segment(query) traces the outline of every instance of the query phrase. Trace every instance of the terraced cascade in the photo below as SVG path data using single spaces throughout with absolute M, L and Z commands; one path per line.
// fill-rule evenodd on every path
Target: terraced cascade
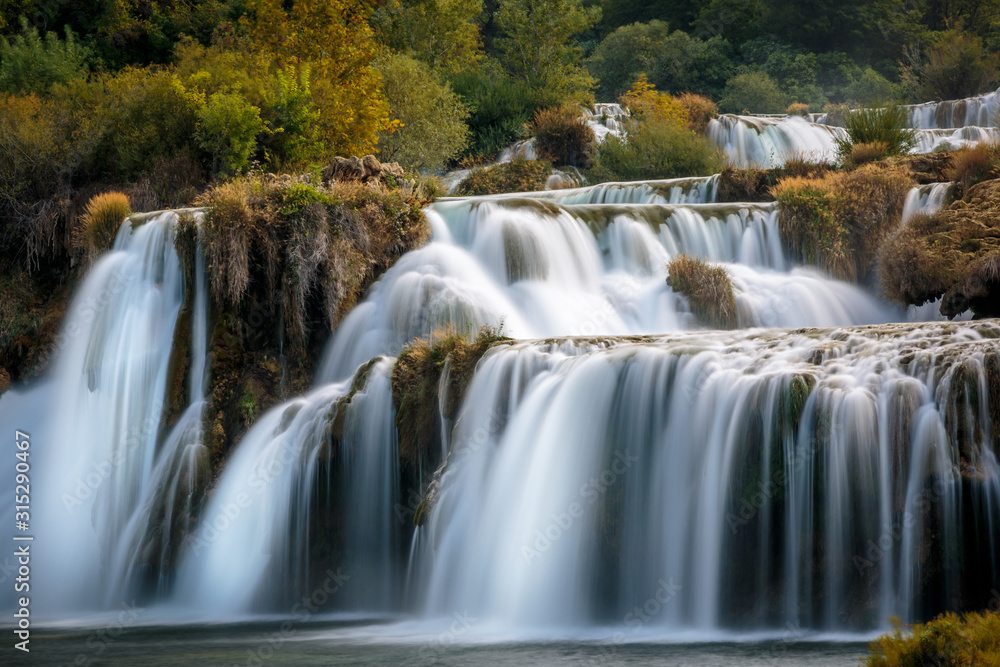
M 656 638 L 740 636 L 749 631 L 864 633 L 885 627 L 891 615 L 918 620 L 943 610 L 982 609 L 1000 583 L 1000 327 L 995 320 L 946 322 L 924 309 L 907 311 L 882 299 L 873 283 L 841 281 L 801 261 L 783 234 L 778 203 L 716 202 L 719 176 L 438 200 L 425 210 L 433 238 L 394 261 L 341 322 L 320 355 L 304 346 L 294 354 L 317 355 L 315 386 L 303 395 L 282 395 L 229 451 L 207 450 L 204 408 L 216 389 L 210 370 L 226 356 L 232 315 L 210 297 L 195 211 L 133 216 L 80 287 L 52 377 L 0 401 L 0 422 L 23 419 L 56 447 L 36 462 L 47 491 L 41 516 L 52 547 L 40 561 L 39 616 L 56 623 L 87 609 L 114 610 L 124 601 L 141 600 L 149 622 L 297 618 L 302 599 L 324 590 L 322 609 L 362 623 L 387 615 L 403 629 L 467 611 L 493 630 L 550 638 L 607 627 L 632 628 L 633 610 L 652 598 L 662 606 L 640 629 Z M 706 314 L 704 295 L 680 278 L 682 265 L 712 277 L 732 311 L 722 325 Z M 949 185 L 933 184 L 911 190 L 901 226 L 943 204 Z M 807 133 L 822 127 L 800 119 L 792 124 Z

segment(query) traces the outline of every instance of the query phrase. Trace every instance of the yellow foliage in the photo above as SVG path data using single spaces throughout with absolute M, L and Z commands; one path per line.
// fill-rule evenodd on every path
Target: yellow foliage
M 294 0 L 288 12 L 282 0 L 249 0 L 248 5 L 252 18 L 244 19 L 257 47 L 273 55 L 282 66 L 311 65 L 313 99 L 320 112 L 320 136 L 327 149 L 336 154 L 361 155 L 372 152 L 376 145 L 378 133 L 392 130 L 396 123 L 390 120 L 388 103 L 381 91 L 381 77 L 371 65 L 377 50 L 369 21 L 372 6 L 363 0 Z
M 620 103 L 629 110 L 633 117 L 639 120 L 650 120 L 666 122 L 683 126 L 688 124 L 688 111 L 683 105 L 676 101 L 668 94 L 656 91 L 654 85 L 649 83 L 645 74 L 641 74 L 629 90 L 621 96 Z

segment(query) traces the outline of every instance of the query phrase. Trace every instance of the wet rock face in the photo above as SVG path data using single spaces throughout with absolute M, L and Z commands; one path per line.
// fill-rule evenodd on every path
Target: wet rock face
M 350 181 L 367 183 L 372 182 L 380 182 L 391 176 L 397 183 L 404 177 L 404 169 L 397 163 L 381 163 L 373 154 L 362 157 L 353 156 L 349 158 L 335 157 L 323 171 L 322 175 L 324 184 L 334 181 Z

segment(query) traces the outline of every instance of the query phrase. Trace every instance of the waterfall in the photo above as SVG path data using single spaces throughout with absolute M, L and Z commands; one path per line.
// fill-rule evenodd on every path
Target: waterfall
M 677 595 L 650 623 L 665 630 L 776 627 L 862 629 L 881 624 L 888 613 L 912 618 L 943 600 L 998 584 L 995 544 L 974 537 L 998 535 L 997 438 L 992 429 L 976 430 L 975 424 L 989 424 L 1000 397 L 985 385 L 1000 369 L 996 323 L 968 327 L 937 325 L 743 334 L 683 334 L 665 339 L 526 342 L 493 350 L 480 364 L 455 425 L 451 453 L 423 534 L 413 576 L 426 579 L 425 610 L 434 615 L 462 609 L 477 617 L 515 626 L 621 623 L 666 581 Z M 969 569 L 976 562 L 990 562 L 988 570 Z
M 825 115 L 816 116 L 816 122 L 797 116 L 748 116 L 722 115 L 710 122 L 706 132 L 707 137 L 724 152 L 730 164 L 738 168 L 770 168 L 779 167 L 792 158 L 823 162 L 837 162 L 836 140 L 848 138 L 845 128 L 822 124 L 826 119 Z M 995 142 L 1000 136 L 1000 131 L 996 127 L 967 125 L 947 126 L 924 125 L 920 114 L 915 111 L 910 113 L 916 128 L 917 142 L 911 153 L 928 153 L 938 150 L 951 149 L 982 142 Z
M 877 323 L 902 318 L 902 311 L 875 299 L 856 286 L 835 281 L 811 269 L 792 267 L 781 246 L 775 204 L 559 204 L 560 194 L 547 193 L 536 197 L 488 197 L 439 201 L 426 211 L 434 229 L 432 243 L 401 258 L 374 286 L 369 297 L 346 317 L 327 349 L 318 382 L 339 380 L 366 360 L 379 355 L 396 356 L 406 342 L 451 327 L 461 331 L 502 324 L 513 337 L 534 338 L 559 335 L 640 334 L 686 329 L 697 325 L 688 312 L 686 300 L 666 286 L 666 265 L 681 253 L 727 264 L 744 326 L 791 326 Z M 653 182 L 629 185 L 596 186 L 565 195 L 569 201 L 618 196 L 662 202 L 665 193 L 683 187 L 675 183 Z M 688 183 L 688 190 L 707 191 L 709 179 Z
M 709 139 L 724 151 L 729 162 L 738 168 L 770 168 L 782 165 L 788 159 L 793 157 L 816 161 L 832 162 L 836 154 L 836 140 L 847 138 L 846 131 L 842 128 L 811 123 L 798 116 L 776 118 L 723 115 L 710 121 L 706 133 Z
M 916 215 L 931 215 L 942 208 L 953 186 L 951 182 L 944 183 L 934 183 L 913 187 L 908 193 L 904 203 L 901 219 L 902 224 L 906 224 Z
M 45 536 L 47 547 L 37 553 L 38 597 L 62 613 L 102 606 L 109 590 L 119 590 L 124 573 L 112 566 L 136 529 L 137 510 L 152 495 L 162 494 L 164 483 L 174 483 L 174 490 L 159 509 L 166 512 L 167 528 L 142 548 L 156 550 L 158 541 L 170 541 L 171 523 L 184 520 L 171 514 L 193 490 L 180 481 L 204 473 L 198 461 L 186 459 L 169 465 L 158 448 L 166 406 L 168 378 L 176 324 L 184 302 L 184 274 L 174 244 L 174 229 L 180 215 L 176 211 L 127 218 L 118 232 L 113 249 L 93 266 L 69 308 L 44 400 L 58 407 L 39 428 L 41 440 L 47 442 L 38 459 L 38 486 L 46 491 L 36 497 L 37 532 Z M 198 343 L 190 399 L 203 391 L 206 326 L 204 317 L 205 287 L 199 280 L 192 336 Z M 175 429 L 178 447 L 196 443 L 192 429 L 199 419 L 185 416 Z M 179 477 L 175 483 L 162 473 L 167 467 Z M 158 564 L 158 555 L 145 554 L 146 561 Z
M 642 626 L 659 635 L 785 627 L 868 632 L 895 614 L 912 621 L 944 610 L 985 605 L 984 591 L 1000 588 L 1000 354 L 997 322 L 890 324 L 934 318 L 927 308 L 904 310 L 880 299 L 873 288 L 839 281 L 785 253 L 777 203 L 717 203 L 718 176 L 591 185 L 495 196 L 441 199 L 426 209 L 432 242 L 399 258 L 345 317 L 323 351 L 312 391 L 268 410 L 230 452 L 208 452 L 201 432 L 208 397 L 210 308 L 197 210 L 134 215 L 122 225 L 112 249 L 91 268 L 71 304 L 51 373 L 38 385 L 8 393 L 0 403 L 0 422 L 33 430 L 38 480 L 38 598 L 40 612 L 56 619 L 132 600 L 194 620 L 300 615 L 303 598 L 324 609 L 372 617 L 411 611 L 432 617 L 464 610 L 505 627 L 570 628 L 629 625 L 634 611 L 652 598 L 658 609 Z M 397 432 L 393 374 L 397 358 L 410 342 L 450 330 L 471 334 L 485 324 L 516 339 L 490 348 L 455 390 L 455 359 L 434 360 L 441 377 L 421 389 L 436 400 L 429 454 L 412 456 Z M 770 166 L 793 156 L 830 159 L 844 131 L 809 118 L 720 116 L 707 133 L 739 165 Z M 739 331 L 708 331 L 686 296 L 667 286 L 668 264 L 682 253 L 724 268 L 732 284 Z M 985 95 L 981 104 L 940 103 L 933 113 L 914 107 L 923 147 L 989 139 L 994 130 L 975 125 L 994 98 Z M 951 184 L 915 187 L 906 198 L 903 223 L 944 206 Z M 599 105 L 584 115 L 601 138 L 620 131 L 626 112 L 616 105 Z M 553 178 L 553 187 L 579 184 L 568 171 Z
M 910 122 L 913 127 L 923 129 L 956 128 L 973 126 L 984 128 L 995 126 L 995 118 L 1000 90 L 990 93 L 963 99 L 910 105 Z
M 303 397 L 282 404 L 259 418 L 229 460 L 197 530 L 188 540 L 177 583 L 174 601 L 193 613 L 229 617 L 258 612 L 299 613 L 295 604 L 312 590 L 311 581 L 325 577 L 324 568 L 349 572 L 351 585 L 340 598 L 342 606 L 363 611 L 382 611 L 397 608 L 401 590 L 393 573 L 396 472 L 396 436 L 389 377 L 394 359 L 383 359 L 371 366 L 362 387 L 352 386 L 352 380 L 328 384 Z M 335 552 L 343 556 L 335 565 L 331 559 Z

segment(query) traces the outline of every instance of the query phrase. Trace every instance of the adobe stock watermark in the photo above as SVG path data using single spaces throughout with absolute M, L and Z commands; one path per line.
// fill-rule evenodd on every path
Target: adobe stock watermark
M 621 630 L 614 633 L 609 640 L 599 645 L 597 655 L 574 660 L 575 664 L 582 665 L 589 665 L 596 667 L 609 661 L 617 652 L 620 645 L 628 641 L 629 637 L 638 635 L 642 629 L 655 621 L 670 602 L 679 595 L 684 588 L 671 577 L 667 579 L 660 578 L 657 587 L 652 595 L 643 602 L 635 606 L 623 616 L 622 623 L 629 631 Z
M 585 515 L 586 507 L 595 505 L 639 459 L 628 451 L 615 450 L 611 464 L 600 473 L 587 481 L 579 489 L 579 501 L 570 502 L 565 511 L 551 514 L 549 523 L 541 529 L 535 531 L 534 540 L 531 544 L 522 544 L 521 554 L 530 565 L 545 553 Z
M 907 531 L 917 525 L 919 516 L 923 516 L 929 513 L 933 508 L 934 503 L 944 496 L 951 484 L 937 476 L 931 486 L 921 492 L 899 518 L 892 520 L 881 526 L 879 537 L 867 541 L 864 554 L 855 554 L 852 558 L 852 562 L 859 575 L 864 575 L 874 569 L 880 561 L 891 553 L 895 544 L 903 539 Z
M 84 477 L 78 477 L 71 492 L 62 492 L 60 499 L 66 511 L 71 514 L 78 508 L 82 506 L 95 495 L 103 484 L 113 475 L 115 470 L 128 455 L 138 449 L 149 437 L 158 433 L 160 424 L 159 420 L 148 417 L 139 425 L 135 425 L 129 428 L 123 441 L 114 450 L 110 457 L 92 465 L 90 470 Z M 157 414 L 161 414 L 163 405 L 153 411 Z
M 430 641 L 419 648 L 417 653 L 420 658 L 431 658 L 444 653 L 455 644 L 477 623 L 478 619 L 471 617 L 467 610 L 460 612 L 454 612 L 452 616 L 453 620 L 447 629 L 435 636 Z
M 254 648 L 248 649 L 246 660 L 242 663 L 237 663 L 234 667 L 259 667 L 272 658 L 297 632 L 297 624 L 305 623 L 327 603 L 331 597 L 338 593 L 350 577 L 338 567 L 336 571 L 329 569 L 325 572 L 326 578 L 310 593 L 302 597 L 291 609 L 294 618 L 284 620 L 276 631 L 261 634 Z
M 725 521 L 734 536 L 740 529 L 758 516 L 759 512 L 775 498 L 779 492 L 784 490 L 790 485 L 796 474 L 802 471 L 819 452 L 820 448 L 816 440 L 812 438 L 810 448 L 797 448 L 791 461 L 791 465 L 782 465 L 774 476 L 766 480 L 759 481 L 756 488 L 744 494 L 740 499 L 738 506 L 738 513 L 726 512 Z
M 89 651 L 76 654 L 73 662 L 65 667 L 85 667 L 92 664 L 96 664 L 115 642 L 119 640 L 137 621 L 140 615 L 146 609 L 137 607 L 134 600 L 130 603 L 121 603 L 122 610 L 110 621 L 100 628 L 92 632 L 85 641 L 85 646 Z
M 249 481 L 250 492 L 241 492 L 231 501 L 220 507 L 210 516 L 205 516 L 193 533 L 189 533 L 181 550 L 189 550 L 196 556 L 214 542 L 224 533 L 250 508 L 259 501 L 276 478 L 284 471 L 286 466 L 299 464 L 299 452 L 287 442 L 283 442 L 277 455 L 272 457 L 266 465 L 258 465 Z
M 484 447 L 497 435 L 503 432 L 508 421 L 506 415 L 499 412 L 494 408 L 490 408 L 486 415 L 485 422 L 463 437 L 460 441 L 453 443 L 445 467 L 449 468 L 461 466 L 465 460 L 477 453 Z M 395 503 L 393 510 L 399 522 L 403 524 L 413 520 L 423 500 L 420 494 L 411 489 L 405 505 L 399 502 Z

